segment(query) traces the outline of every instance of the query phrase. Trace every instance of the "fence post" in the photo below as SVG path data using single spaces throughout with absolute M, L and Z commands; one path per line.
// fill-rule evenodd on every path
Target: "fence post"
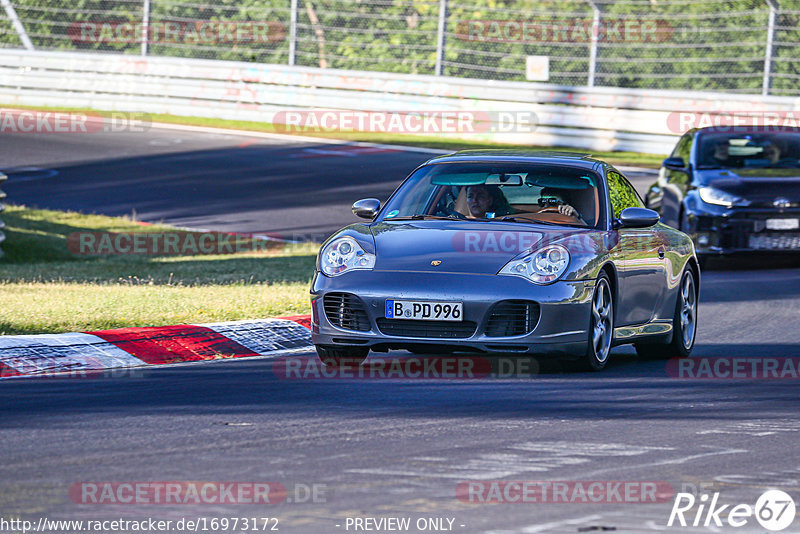
M 448 0 L 440 0 L 439 5 L 439 12 L 437 36 L 436 61 L 435 64 L 435 75 L 439 76 L 443 75 L 443 67 L 446 39 L 445 35 L 448 13 Z
M 20 20 L 10 0 L 0 0 L 12 25 L 17 33 L 25 49 L 30 50 L 34 50 L 34 47 L 28 35 L 24 26 Z
M 151 4 L 150 0 L 143 0 L 142 30 L 141 35 L 142 42 L 141 43 L 141 56 L 148 56 L 150 32 L 149 33 Z
M 5 228 L 5 225 L 1 219 L 0 222 L 0 245 L 5 239 L 5 235 L 2 231 L 3 228 Z M 1 202 L 7 195 L 0 189 L 0 212 L 4 211 L 5 205 Z M 7 176 L 0 171 L 0 184 L 7 179 Z M 0 257 L 2 257 L 3 253 L 0 249 Z
M 598 41 L 600 29 L 600 22 L 601 12 L 594 0 L 588 0 L 593 10 L 592 30 L 590 40 L 590 49 L 589 68 L 587 85 L 592 88 L 595 84 L 598 50 Z
M 763 79 L 762 88 L 762 95 L 768 95 L 770 90 L 772 63 L 773 48 L 775 25 L 776 13 L 779 6 L 778 5 L 777 0 L 766 0 L 769 7 L 769 15 L 767 33 L 767 37 L 765 54 Z
M 289 39 L 289 50 L 288 65 L 293 67 L 296 63 L 297 30 L 298 0 L 290 0 L 290 16 Z

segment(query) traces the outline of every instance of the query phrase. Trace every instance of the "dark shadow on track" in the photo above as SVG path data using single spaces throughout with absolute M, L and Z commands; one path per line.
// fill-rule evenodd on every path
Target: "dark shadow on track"
M 77 416 L 83 413 L 110 413 L 134 416 L 159 413 L 212 414 L 282 413 L 323 413 L 333 416 L 343 413 L 390 413 L 436 417 L 488 415 L 501 417 L 547 417 L 575 420 L 597 421 L 604 418 L 661 419 L 672 421 L 697 418 L 740 419 L 746 411 L 756 413 L 763 408 L 798 407 L 795 380 L 691 380 L 670 378 L 664 361 L 643 362 L 630 355 L 618 355 L 602 373 L 563 373 L 554 369 L 518 378 L 398 379 L 286 378 L 276 366 L 276 360 L 243 360 L 203 365 L 141 370 L 115 378 L 7 380 L 0 384 L 0 398 L 5 428 L 27 424 L 31 418 Z M 777 344 L 749 348 L 764 355 L 787 355 L 797 347 Z M 700 347 L 720 355 L 731 353 L 726 346 Z M 313 353 L 301 357 L 313 359 Z
M 734 255 L 708 258 L 707 263 L 702 271 L 717 271 L 721 272 L 732 271 L 763 270 L 768 269 L 794 269 L 800 267 L 800 252 L 789 252 L 779 253 L 757 252 L 759 253 Z

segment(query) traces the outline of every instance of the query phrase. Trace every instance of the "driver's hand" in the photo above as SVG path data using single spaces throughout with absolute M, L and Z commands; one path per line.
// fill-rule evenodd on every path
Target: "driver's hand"
M 577 210 L 571 206 L 567 204 L 563 204 L 558 206 L 559 213 L 566 216 L 575 217 L 575 218 L 579 217 Z

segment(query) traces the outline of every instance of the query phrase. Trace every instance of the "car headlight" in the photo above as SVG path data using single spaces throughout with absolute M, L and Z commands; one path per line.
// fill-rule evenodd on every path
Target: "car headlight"
M 746 205 L 747 202 L 736 196 L 712 187 L 700 187 L 698 190 L 699 195 L 703 202 L 714 205 L 718 205 L 727 207 L 731 207 L 735 205 Z
M 324 247 L 320 254 L 320 268 L 325 275 L 334 276 L 353 270 L 362 269 L 373 269 L 375 264 L 376 255 L 365 252 L 353 237 L 342 237 L 333 240 Z
M 570 261 L 569 251 L 561 245 L 549 245 L 519 259 L 513 260 L 504 266 L 498 274 L 502 275 L 519 276 L 538 284 L 546 284 L 556 281 L 566 270 Z

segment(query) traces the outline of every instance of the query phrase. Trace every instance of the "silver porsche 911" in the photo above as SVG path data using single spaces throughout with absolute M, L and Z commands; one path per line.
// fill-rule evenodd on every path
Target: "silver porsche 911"
M 373 351 L 403 349 L 418 352 L 550 353 L 563 355 L 594 371 L 604 368 L 613 345 L 633 343 L 640 355 L 648 357 L 681 357 L 689 355 L 695 340 L 700 272 L 692 241 L 683 233 L 660 223 L 658 213 L 645 208 L 639 195 L 624 176 L 611 165 L 581 154 L 493 150 L 461 152 L 434 158 L 414 170 L 382 207 L 377 198 L 356 201 L 352 211 L 370 222 L 344 227 L 322 245 L 312 283 L 312 339 L 321 360 L 331 366 L 358 365 Z

